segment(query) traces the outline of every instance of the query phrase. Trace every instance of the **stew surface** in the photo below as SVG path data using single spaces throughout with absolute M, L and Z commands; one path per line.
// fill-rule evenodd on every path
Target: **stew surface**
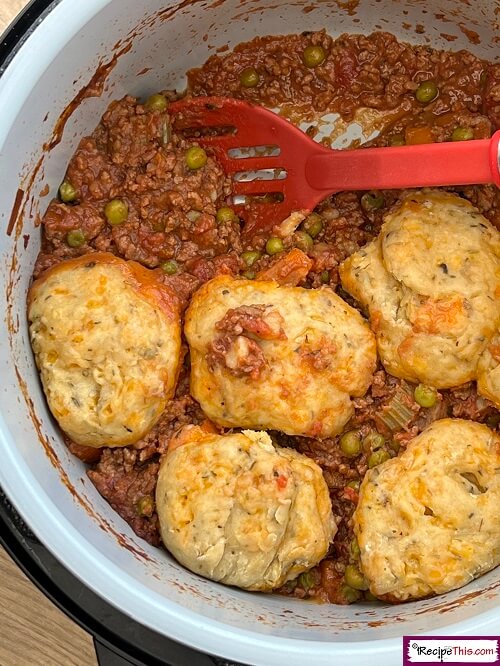
M 210 156 L 201 169 L 185 166 L 192 141 L 170 132 L 167 102 L 179 96 L 167 90 L 144 103 L 129 96 L 111 104 L 91 136 L 83 138 L 68 167 L 58 199 L 51 202 L 43 219 L 43 240 L 33 277 L 64 259 L 98 251 L 108 251 L 157 271 L 164 281 L 173 286 L 185 309 L 192 293 L 203 283 L 221 273 L 250 277 L 279 260 L 281 253 L 297 246 L 312 259 L 312 268 L 300 285 L 311 289 L 327 284 L 354 307 L 356 303 L 339 286 L 338 265 L 379 233 L 383 216 L 403 194 L 397 191 L 337 193 L 322 202 L 297 230 L 282 238 L 258 232 L 244 240 L 240 220 L 230 212 L 230 185 L 221 168 Z M 279 109 L 294 121 L 310 122 L 309 135 L 317 135 L 316 118 L 333 111 L 348 123 L 368 109 L 377 120 L 380 134 L 367 145 L 398 145 L 489 137 L 500 125 L 500 65 L 486 62 L 465 51 L 454 53 L 400 43 L 392 34 L 342 35 L 336 39 L 323 31 L 276 37 L 259 37 L 223 54 L 211 57 L 203 66 L 188 73 L 188 94 L 231 96 Z M 350 520 L 357 502 L 359 484 L 368 468 L 397 454 L 432 421 L 447 416 L 471 419 L 498 428 L 498 411 L 477 393 L 474 383 L 424 396 L 414 394 L 414 386 L 387 374 L 380 365 L 367 395 L 355 399 L 355 414 L 343 436 L 322 440 L 271 433 L 275 441 L 310 456 L 321 466 L 330 491 L 334 513 L 342 519 L 327 559 L 280 590 L 286 594 L 344 604 L 371 596 L 350 586 L 345 566 L 358 562 Z M 183 424 L 199 424 L 206 418 L 189 392 L 189 356 L 187 352 L 175 396 L 152 431 L 135 445 L 116 449 L 85 448 L 66 440 L 71 451 L 90 465 L 88 473 L 95 486 L 140 537 L 159 547 L 160 541 L 154 494 L 160 459 L 173 433 Z M 500 192 L 491 185 L 454 188 L 500 230 Z M 119 206 L 126 202 L 126 214 Z

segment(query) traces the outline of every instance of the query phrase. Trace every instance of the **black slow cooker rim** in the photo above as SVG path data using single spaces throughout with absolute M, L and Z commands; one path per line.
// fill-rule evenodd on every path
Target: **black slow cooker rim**
M 1 36 L 0 45 L 0 76 L 4 73 L 15 54 L 25 40 L 40 22 L 58 5 L 61 0 L 31 0 L 21 11 L 7 27 L 5 31 Z
M 71 599 L 61 586 L 57 584 L 57 574 L 54 575 L 56 568 L 61 566 L 57 561 L 43 546 L 18 516 L 10 503 L 5 497 L 0 488 L 0 543 L 13 560 L 30 580 L 44 595 L 70 618 L 106 646 L 110 646 L 113 651 L 126 649 L 124 653 L 133 658 L 133 651 L 124 646 L 120 647 L 114 637 L 102 626 Z M 79 598 L 81 584 L 68 573 L 68 590 L 71 589 L 73 596 Z M 145 661 L 133 661 L 138 665 Z
M 115 655 L 121 657 L 124 663 L 140 666 L 187 666 L 199 666 L 230 665 L 224 661 L 175 642 L 140 624 L 106 602 L 73 575 L 46 549 L 20 517 L 0 486 L 0 544 L 36 587 L 72 620 L 94 637 L 96 642 L 104 646 Z

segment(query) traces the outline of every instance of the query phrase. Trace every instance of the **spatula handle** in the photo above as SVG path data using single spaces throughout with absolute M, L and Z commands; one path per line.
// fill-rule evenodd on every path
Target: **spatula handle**
M 325 193 L 346 190 L 393 189 L 411 187 L 437 186 L 493 183 L 500 188 L 500 129 L 489 139 L 439 143 L 397 147 L 369 148 L 361 150 L 327 151 L 323 149 L 309 159 L 306 165 L 306 178 L 310 186 Z

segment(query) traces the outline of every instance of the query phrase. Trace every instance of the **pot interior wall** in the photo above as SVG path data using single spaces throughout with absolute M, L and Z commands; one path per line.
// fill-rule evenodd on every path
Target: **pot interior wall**
M 305 640 L 321 659 L 321 644 L 377 640 L 392 654 L 399 644 L 386 639 L 425 631 L 443 633 L 453 622 L 479 633 L 491 620 L 490 612 L 498 605 L 498 574 L 493 572 L 463 589 L 435 599 L 394 607 L 371 605 L 344 607 L 315 605 L 268 595 L 254 595 L 212 584 L 183 570 L 165 553 L 140 541 L 100 497 L 85 475 L 84 466 L 67 452 L 45 406 L 29 347 L 25 316 L 25 294 L 40 241 L 36 223 L 57 189 L 68 160 L 81 137 L 92 130 L 110 101 L 127 93 L 142 96 L 162 88 L 184 88 L 186 70 L 201 63 L 219 48 L 262 35 L 326 28 L 330 34 L 387 30 L 408 41 L 444 48 L 465 48 L 493 61 L 499 49 L 493 2 L 414 1 L 288 2 L 280 0 L 232 0 L 138 3 L 131 0 L 88 0 L 84 3 L 56 2 L 37 30 L 21 46 L 0 82 L 0 98 L 4 111 L 0 133 L 2 183 L 0 197 L 3 229 L 1 235 L 2 304 L 9 335 L 1 341 L 0 362 L 2 416 L 0 440 L 0 482 L 41 540 L 75 573 L 108 600 L 138 620 L 173 637 L 244 661 L 243 644 L 257 648 L 269 635 L 291 640 L 287 650 L 294 664 L 294 646 Z M 108 74 L 101 97 L 84 99 L 67 121 L 61 141 L 48 154 L 41 146 L 51 139 L 56 120 L 100 64 L 108 62 L 129 44 L 131 49 L 119 56 Z M 10 236 L 5 233 L 18 188 L 23 189 L 20 220 Z M 237 627 L 240 644 L 222 626 Z M 204 635 L 198 631 L 203 616 Z M 272 649 L 265 658 L 272 661 Z

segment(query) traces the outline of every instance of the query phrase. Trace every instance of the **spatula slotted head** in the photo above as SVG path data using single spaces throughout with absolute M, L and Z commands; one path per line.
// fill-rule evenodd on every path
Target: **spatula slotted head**
M 283 118 L 264 108 L 231 98 L 197 97 L 188 98 L 172 103 L 169 108 L 175 130 L 194 140 L 202 146 L 211 150 L 227 174 L 231 178 L 235 210 L 245 222 L 244 232 L 247 239 L 260 232 L 265 234 L 295 211 L 312 209 L 316 203 L 317 193 L 309 187 L 304 177 L 305 160 L 311 149 L 311 140 L 297 128 Z

